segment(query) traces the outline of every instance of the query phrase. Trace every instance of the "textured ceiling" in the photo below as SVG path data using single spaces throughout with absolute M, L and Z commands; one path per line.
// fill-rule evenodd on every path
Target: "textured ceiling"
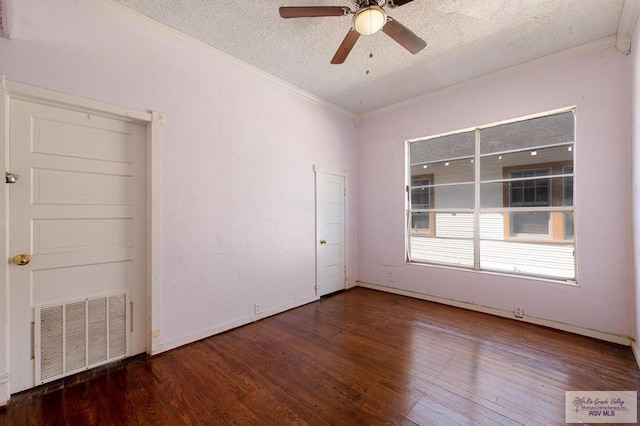
M 416 55 L 411 54 L 382 32 L 360 38 L 344 64 L 334 66 L 329 62 L 351 26 L 351 16 L 335 17 L 281 19 L 278 13 L 278 6 L 300 6 L 321 5 L 353 7 L 353 0 L 114 0 L 168 26 L 193 37 L 352 113 L 360 114 L 457 83 L 616 34 L 623 11 L 624 0 L 415 0 L 395 9 L 387 8 L 387 12 L 427 42 L 427 47 Z

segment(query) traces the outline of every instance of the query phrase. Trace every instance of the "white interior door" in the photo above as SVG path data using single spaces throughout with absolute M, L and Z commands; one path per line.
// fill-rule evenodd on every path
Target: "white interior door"
M 320 172 L 316 172 L 316 206 L 317 239 L 316 243 L 317 249 L 317 289 L 318 295 L 322 296 L 345 288 L 346 280 L 345 237 L 345 176 Z
M 20 174 L 15 184 L 9 184 L 9 252 L 11 257 L 22 254 L 31 256 L 30 263 L 21 266 L 11 263 L 9 268 L 10 316 L 10 355 L 11 393 L 124 357 L 146 351 L 146 126 L 79 111 L 11 99 L 10 110 L 9 171 Z

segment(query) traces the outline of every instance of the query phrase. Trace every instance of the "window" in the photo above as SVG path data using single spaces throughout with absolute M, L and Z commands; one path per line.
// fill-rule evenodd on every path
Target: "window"
M 553 278 L 575 281 L 574 210 L 573 200 L 575 119 L 573 109 L 534 117 L 409 142 L 408 189 L 408 259 L 412 262 L 432 263 L 461 266 L 475 269 Z

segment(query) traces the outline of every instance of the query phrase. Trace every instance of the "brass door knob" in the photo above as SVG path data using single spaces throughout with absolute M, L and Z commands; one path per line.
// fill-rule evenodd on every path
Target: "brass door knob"
M 21 266 L 26 265 L 30 263 L 31 259 L 29 254 L 17 254 L 13 259 L 13 263 L 16 265 Z

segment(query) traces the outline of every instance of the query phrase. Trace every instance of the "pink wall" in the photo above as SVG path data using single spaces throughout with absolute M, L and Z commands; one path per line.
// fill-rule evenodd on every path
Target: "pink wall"
M 167 121 L 162 130 L 162 242 L 157 248 L 162 251 L 161 301 L 161 343 L 171 346 L 253 316 L 254 303 L 260 303 L 263 311 L 275 310 L 315 296 L 315 213 L 313 165 L 349 173 L 347 257 L 349 277 L 357 279 L 357 228 L 355 218 L 357 210 L 357 129 L 351 116 L 303 96 L 266 75 L 136 15 L 109 1 L 83 0 L 22 0 L 11 3 L 11 41 L 0 39 L 0 72 L 12 80 L 131 108 L 165 112 Z
M 527 317 L 617 335 L 632 336 L 632 258 L 630 181 L 631 173 L 629 115 L 630 91 L 629 58 L 611 48 L 551 60 L 545 60 L 437 93 L 362 118 L 359 133 L 359 277 L 361 281 L 413 292 L 500 312 L 508 316 L 516 304 L 523 306 Z M 576 180 L 576 206 L 578 286 L 515 277 L 404 263 L 405 140 L 442 133 L 559 108 L 577 105 Z
M 632 189 L 633 211 L 633 239 L 634 291 L 635 310 L 634 311 L 634 333 L 633 335 L 636 340 L 634 343 L 635 354 L 640 363 L 640 351 L 637 345 L 638 334 L 640 330 L 640 49 L 638 45 L 640 42 L 640 31 L 636 31 L 640 28 L 640 17 L 635 25 L 635 29 L 631 45 L 632 49 L 630 54 L 631 64 L 631 121 L 632 143 Z

